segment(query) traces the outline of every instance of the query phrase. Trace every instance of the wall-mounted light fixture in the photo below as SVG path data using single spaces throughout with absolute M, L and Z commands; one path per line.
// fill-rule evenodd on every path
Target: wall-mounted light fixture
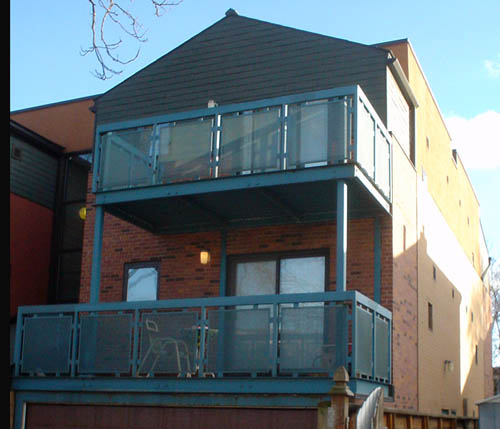
M 201 250 L 200 253 L 200 263 L 204 265 L 208 264 L 210 262 L 211 256 L 209 251 L 207 250 Z
M 446 371 L 453 372 L 454 368 L 454 362 L 450 360 L 445 360 L 444 363 L 444 370 Z
M 78 213 L 80 218 L 80 219 L 85 220 L 86 218 L 86 207 L 81 207 L 83 208 L 80 208 Z

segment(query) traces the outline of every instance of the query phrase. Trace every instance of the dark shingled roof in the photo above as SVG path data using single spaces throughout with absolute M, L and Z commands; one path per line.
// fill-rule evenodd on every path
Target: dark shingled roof
M 208 99 L 213 99 L 220 105 L 356 84 L 361 86 L 383 120 L 386 115 L 386 67 L 388 59 L 388 51 L 378 47 L 365 45 L 240 16 L 230 8 L 225 17 L 104 94 L 96 102 L 97 113 L 96 120 L 98 124 L 115 122 L 188 110 L 206 108 Z

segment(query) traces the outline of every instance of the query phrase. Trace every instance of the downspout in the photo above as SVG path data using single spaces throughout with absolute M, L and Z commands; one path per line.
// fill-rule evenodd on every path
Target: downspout
M 488 265 L 480 276 L 482 281 L 484 282 L 484 278 L 489 270 L 491 266 L 492 258 L 490 257 L 488 257 Z

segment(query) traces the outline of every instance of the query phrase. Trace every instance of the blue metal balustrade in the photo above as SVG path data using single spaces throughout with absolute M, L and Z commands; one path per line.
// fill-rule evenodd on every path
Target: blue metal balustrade
M 391 313 L 383 307 L 356 291 L 319 293 L 183 299 L 151 302 L 130 302 L 23 307 L 19 308 L 14 361 L 16 378 L 28 378 L 85 379 L 89 377 L 140 378 L 156 379 L 163 378 L 201 378 L 230 379 L 236 377 L 245 377 L 253 379 L 293 379 L 322 376 L 331 377 L 338 366 L 346 366 L 352 378 L 388 385 L 391 383 Z
M 391 167 L 392 151 L 389 133 L 359 86 L 353 86 L 221 106 L 120 123 L 100 125 L 97 129 L 97 142 L 95 156 L 94 191 L 99 193 L 112 191 L 222 178 L 353 163 L 359 166 L 387 200 L 391 201 Z

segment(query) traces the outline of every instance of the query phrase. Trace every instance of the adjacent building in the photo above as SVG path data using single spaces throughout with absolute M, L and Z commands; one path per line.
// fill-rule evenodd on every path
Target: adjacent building
M 18 311 L 13 383 L 16 399 L 16 427 L 60 426 L 69 416 L 82 427 L 154 427 L 166 421 L 189 427 L 202 421 L 208 426 L 254 427 L 256 423 L 271 427 L 316 427 L 316 405 L 328 396 L 335 368 L 345 366 L 358 402 L 382 385 L 387 408 L 433 414 L 478 417 L 476 402 L 493 394 L 488 284 L 482 278 L 490 262 L 481 229 L 478 202 L 413 49 L 407 39 L 369 46 L 244 17 L 229 9 L 224 18 L 93 101 L 94 124 L 84 121 L 93 150 L 79 260 L 78 304 L 73 294 L 66 304 L 20 307 Z

